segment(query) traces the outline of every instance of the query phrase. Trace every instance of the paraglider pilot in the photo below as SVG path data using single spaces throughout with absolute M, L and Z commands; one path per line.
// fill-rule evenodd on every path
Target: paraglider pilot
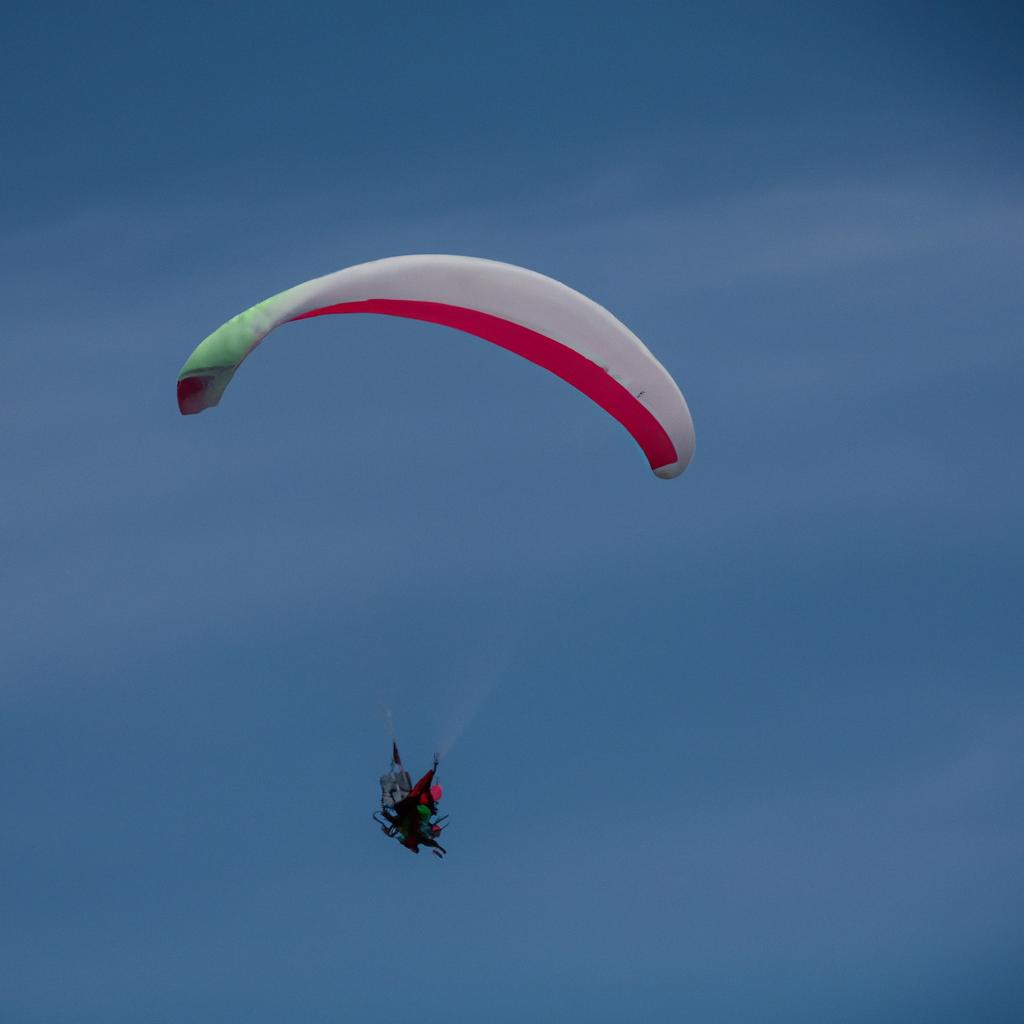
M 391 770 L 380 777 L 381 793 L 381 810 L 373 815 L 384 833 L 391 838 L 398 838 L 403 846 L 417 854 L 421 845 L 428 847 L 437 857 L 443 857 L 447 851 L 438 841 L 447 817 L 437 818 L 437 804 L 443 795 L 442 786 L 433 783 L 439 765 L 436 754 L 431 769 L 412 786 L 410 777 L 402 765 L 396 742 L 393 742 Z

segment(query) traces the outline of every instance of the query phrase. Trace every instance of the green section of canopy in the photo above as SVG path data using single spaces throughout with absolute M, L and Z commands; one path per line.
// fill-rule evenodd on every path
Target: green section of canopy
M 197 346 L 180 371 L 178 380 L 191 376 L 210 375 L 220 379 L 223 374 L 223 389 L 227 384 L 233 372 L 255 346 L 275 325 L 273 307 L 279 303 L 280 296 L 276 295 L 259 303 L 232 318 L 207 337 Z

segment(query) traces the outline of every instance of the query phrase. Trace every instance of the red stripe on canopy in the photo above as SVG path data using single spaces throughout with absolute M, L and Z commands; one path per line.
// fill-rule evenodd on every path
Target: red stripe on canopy
M 654 470 L 678 461 L 677 452 L 665 429 L 650 411 L 632 393 L 598 365 L 568 346 L 540 333 L 500 317 L 472 309 L 436 302 L 389 299 L 374 299 L 321 307 L 292 318 L 298 320 L 330 314 L 373 313 L 413 319 L 451 327 L 473 335 L 515 353 L 558 376 L 587 396 L 622 424 L 640 446 Z

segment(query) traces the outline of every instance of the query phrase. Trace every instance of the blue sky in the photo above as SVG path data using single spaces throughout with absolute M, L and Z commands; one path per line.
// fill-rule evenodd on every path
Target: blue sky
M 6 1022 L 394 1021 L 408 1000 L 432 1021 L 1018 1021 L 1024 1011 L 1022 596 L 1024 483 L 1020 465 L 1024 238 L 1021 15 L 1009 6 L 646 4 L 395 4 L 384 13 L 342 5 L 9 5 L 4 14 L 0 261 L 5 289 L 0 599 L 0 1016 Z M 252 356 L 220 409 L 182 420 L 172 398 L 177 370 L 196 342 L 230 315 L 289 285 L 361 261 L 405 252 L 457 252 L 511 261 L 555 276 L 605 304 L 644 339 L 682 385 L 697 423 L 698 455 L 681 480 L 658 482 L 622 428 L 556 379 L 464 335 L 384 318 L 326 318 L 287 329 Z M 388 844 L 368 820 L 389 748 L 382 703 L 391 704 L 407 761 L 416 769 L 442 744 L 451 854 L 443 865 Z

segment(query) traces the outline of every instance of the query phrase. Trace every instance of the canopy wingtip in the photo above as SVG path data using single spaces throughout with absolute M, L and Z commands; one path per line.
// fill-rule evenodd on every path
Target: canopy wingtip
M 198 375 L 185 377 L 178 380 L 177 385 L 177 401 L 181 415 L 195 415 L 216 404 L 219 399 L 219 391 L 212 386 L 216 380 L 215 376 Z

